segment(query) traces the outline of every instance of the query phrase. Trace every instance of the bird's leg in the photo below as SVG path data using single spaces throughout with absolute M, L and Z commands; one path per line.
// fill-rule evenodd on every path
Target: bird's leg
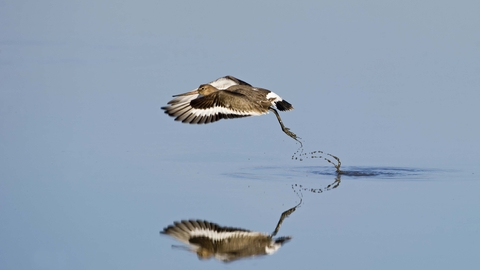
M 285 127 L 281 119 L 279 114 L 278 113 L 275 109 L 270 107 L 269 110 L 273 112 L 276 116 L 278 120 L 280 125 L 281 125 L 282 131 L 286 133 L 287 135 L 291 137 L 295 140 L 297 141 L 303 146 L 301 141 L 299 141 L 300 137 L 297 137 L 297 135 L 295 133 L 291 132 L 289 128 Z
M 295 206 L 287 210 L 282 213 L 279 221 L 278 222 L 276 227 L 274 231 L 271 235 L 272 237 L 276 235 L 278 232 L 285 218 L 286 218 L 291 214 L 301 205 L 302 201 L 302 199 L 300 199 L 300 202 Z

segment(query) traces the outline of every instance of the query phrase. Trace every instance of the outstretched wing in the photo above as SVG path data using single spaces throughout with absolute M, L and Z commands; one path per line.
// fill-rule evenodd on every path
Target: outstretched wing
M 208 238 L 209 240 L 214 242 L 229 238 L 242 236 L 257 235 L 264 235 L 258 232 L 253 232 L 244 229 L 231 227 L 224 227 L 219 225 L 215 223 L 209 222 L 205 220 L 183 220 L 179 222 L 174 222 L 174 224 L 167 227 L 163 229 L 160 233 L 169 235 L 186 244 L 191 244 L 192 239 L 199 238 Z
M 168 115 L 175 117 L 175 121 L 182 121 L 183 123 L 198 124 L 204 124 L 214 122 L 223 119 L 244 117 L 268 113 L 268 108 L 264 108 L 258 103 L 251 100 L 244 95 L 239 93 L 224 90 L 222 91 L 218 91 L 206 96 L 200 96 L 194 99 L 185 99 L 185 101 L 173 103 L 169 106 L 163 108 Z
M 220 90 L 224 90 L 232 86 L 240 85 L 241 86 L 250 86 L 251 88 L 251 85 L 244 81 L 229 75 L 222 77 L 208 83 L 209 84 Z M 199 89 L 197 88 L 190 92 L 176 95 L 172 96 L 176 98 L 171 100 L 168 104 L 172 104 L 184 102 L 188 100 L 192 100 L 198 97 L 200 95 L 197 93 L 193 94 L 189 94 Z

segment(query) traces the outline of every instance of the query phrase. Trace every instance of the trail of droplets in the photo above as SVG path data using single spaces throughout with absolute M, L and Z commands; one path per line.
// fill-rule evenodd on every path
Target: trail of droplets
M 327 191 L 332 190 L 336 188 L 340 185 L 341 179 L 341 174 L 338 174 L 334 182 L 330 184 L 323 188 L 311 188 L 303 187 L 303 185 L 299 184 L 292 184 L 292 188 L 295 193 L 300 196 L 299 193 L 303 197 L 302 191 L 306 191 L 314 193 L 322 193 Z
M 331 164 L 336 168 L 336 172 L 340 174 L 343 173 L 340 168 L 341 167 L 341 163 L 340 159 L 336 156 L 329 153 L 323 153 L 325 152 L 319 150 L 310 152 L 304 152 L 304 151 L 303 147 L 300 147 L 292 156 L 292 160 L 304 161 L 303 160 L 303 159 L 314 158 L 318 158 L 326 160 L 327 162 Z M 326 156 L 329 156 L 335 160 L 337 162 L 334 162 Z
M 300 186 L 296 184 L 292 184 L 292 189 L 296 195 L 300 198 L 300 202 L 301 201 L 303 200 L 303 196 L 302 189 L 298 189 L 297 186 Z

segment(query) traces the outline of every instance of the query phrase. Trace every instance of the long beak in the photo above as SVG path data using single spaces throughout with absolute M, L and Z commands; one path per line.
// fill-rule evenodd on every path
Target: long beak
M 180 245 L 172 245 L 172 248 L 183 250 L 192 252 L 196 252 L 195 250 L 189 247 L 184 246 Z
M 198 94 L 198 88 L 194 90 L 186 93 L 174 95 L 173 97 L 183 96 L 187 96 L 191 95 Z

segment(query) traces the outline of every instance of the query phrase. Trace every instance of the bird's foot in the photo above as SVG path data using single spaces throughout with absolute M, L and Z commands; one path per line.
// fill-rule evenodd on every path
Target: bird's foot
M 289 130 L 291 129 L 284 127 L 286 128 L 282 128 L 282 129 L 284 132 L 285 133 L 292 138 L 297 141 L 302 145 L 303 145 L 301 141 L 298 139 L 302 139 L 299 137 L 294 133 Z

